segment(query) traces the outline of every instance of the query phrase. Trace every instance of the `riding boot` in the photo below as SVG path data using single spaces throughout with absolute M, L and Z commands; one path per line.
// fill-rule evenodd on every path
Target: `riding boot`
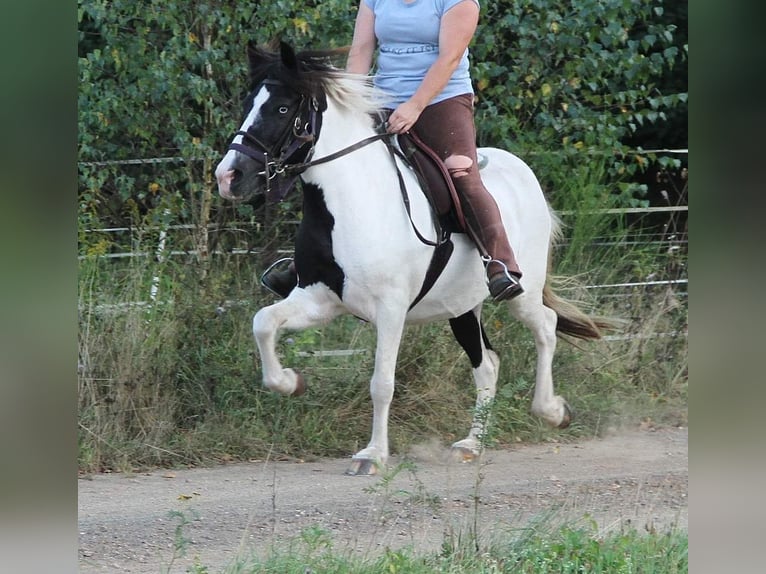
M 294 263 L 292 258 L 284 258 L 277 261 L 267 268 L 261 276 L 260 281 L 264 287 L 273 293 L 283 298 L 287 298 L 290 293 L 297 284 L 297 274 Z
M 477 244 L 483 255 L 489 259 L 486 263 L 486 269 L 490 294 L 494 301 L 511 300 L 524 292 L 519 280 L 522 275 L 507 237 L 498 208 L 492 197 L 488 195 L 483 196 L 475 194 L 469 203 L 463 195 L 463 208 L 469 233 Z

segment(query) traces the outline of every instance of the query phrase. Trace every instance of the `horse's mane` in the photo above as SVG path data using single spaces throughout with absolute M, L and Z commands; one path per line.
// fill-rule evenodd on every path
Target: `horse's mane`
M 345 72 L 340 66 L 340 62 L 348 53 L 348 47 L 322 50 L 306 50 L 295 53 L 290 50 L 286 57 L 285 48 L 280 52 L 270 47 L 261 47 L 250 45 L 247 50 L 250 61 L 250 77 L 252 90 L 266 78 L 278 80 L 300 93 L 316 97 L 323 95 L 333 100 L 340 106 L 349 110 L 369 114 L 380 109 L 384 100 L 382 94 L 372 86 L 371 79 L 367 76 Z

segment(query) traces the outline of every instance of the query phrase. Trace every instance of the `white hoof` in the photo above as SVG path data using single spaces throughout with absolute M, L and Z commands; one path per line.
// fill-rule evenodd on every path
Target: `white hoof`
M 379 470 L 381 470 L 381 465 L 376 461 L 369 459 L 363 459 L 353 458 L 350 466 L 345 472 L 345 474 L 355 476 L 372 476 L 378 474 Z
M 377 474 L 385 469 L 387 457 L 378 449 L 374 447 L 368 447 L 355 454 L 352 458 L 352 462 L 345 474 L 363 476 L 368 476 Z
M 450 454 L 452 459 L 458 462 L 472 462 L 478 459 L 481 453 L 481 449 L 475 439 L 464 439 L 455 443 L 451 447 Z

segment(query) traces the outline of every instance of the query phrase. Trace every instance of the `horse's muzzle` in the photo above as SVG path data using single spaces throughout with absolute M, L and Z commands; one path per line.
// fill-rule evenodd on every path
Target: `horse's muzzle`
M 226 199 L 238 199 L 233 195 L 231 187 L 236 175 L 236 170 L 216 170 L 216 177 L 220 196 Z
M 265 179 L 259 165 L 251 159 L 233 151 L 229 151 L 216 168 L 215 175 L 220 196 L 228 200 L 246 200 L 262 192 L 266 185 Z

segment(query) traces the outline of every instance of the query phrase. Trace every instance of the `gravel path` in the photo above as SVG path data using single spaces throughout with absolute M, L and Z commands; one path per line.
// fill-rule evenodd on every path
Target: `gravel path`
M 637 430 L 604 438 L 568 444 L 521 445 L 512 449 L 488 451 L 479 465 L 451 462 L 443 446 L 421 444 L 409 454 L 410 466 L 395 458 L 389 465 L 388 479 L 343 475 L 350 460 L 323 460 L 303 463 L 262 461 L 191 470 L 158 471 L 142 474 L 110 474 L 85 477 L 79 481 L 79 540 L 80 572 L 160 573 L 172 562 L 176 529 L 183 518 L 188 521 L 181 530 L 187 542 L 186 555 L 173 560 L 170 572 L 183 572 L 196 561 L 214 573 L 235 560 L 266 553 L 274 546 L 284 548 L 307 527 L 320 527 L 331 534 L 334 549 L 371 556 L 387 547 L 415 546 L 420 553 L 438 549 L 446 535 L 470 532 L 477 516 L 480 535 L 484 541 L 508 529 L 524 526 L 536 517 L 545 516 L 553 523 L 591 518 L 602 532 L 628 526 L 661 532 L 673 527 L 688 528 L 688 428 L 670 428 L 654 430 Z

